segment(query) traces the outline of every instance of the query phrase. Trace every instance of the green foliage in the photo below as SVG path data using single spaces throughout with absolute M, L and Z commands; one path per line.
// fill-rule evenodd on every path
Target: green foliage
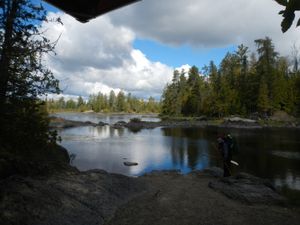
M 58 82 L 54 77 L 50 70 L 42 64 L 42 56 L 45 54 L 53 51 L 55 44 L 50 42 L 39 30 L 39 24 L 42 22 L 46 22 L 46 12 L 41 5 L 34 5 L 30 0 L 2 0 L 0 7 L 1 16 L 0 17 L 0 39 L 1 43 L 0 74 L 0 103 L 3 104 L 7 98 L 23 98 L 25 97 L 34 98 L 47 92 L 58 92 Z
M 125 112 L 127 111 L 127 107 L 126 100 L 124 92 L 120 91 L 117 96 L 116 101 L 116 110 L 120 112 Z
M 51 147 L 56 144 L 57 135 L 53 132 L 49 131 L 47 114 L 45 104 L 37 98 L 48 93 L 59 93 L 58 82 L 49 69 L 43 65 L 42 57 L 46 54 L 53 52 L 55 44 L 50 42 L 43 34 L 40 30 L 40 24 L 47 21 L 46 16 L 46 12 L 43 7 L 29 0 L 0 0 L 0 11 L 0 125 L 0 149 L 5 149 L 8 155 L 12 158 L 23 158 L 38 161 L 47 156 L 46 152 L 50 152 Z
M 160 110 L 160 105 L 153 97 L 149 97 L 148 101 L 136 98 L 129 93 L 126 97 L 124 92 L 120 91 L 116 96 L 114 92 L 115 91 L 111 91 L 109 96 L 100 92 L 96 95 L 90 95 L 86 102 L 81 96 L 75 101 L 71 99 L 65 101 L 63 97 L 57 100 L 51 99 L 47 101 L 47 107 L 49 112 L 64 111 L 79 111 L 81 112 L 91 110 L 98 112 L 106 113 L 115 112 L 138 113 L 158 113 Z
M 295 92 L 295 96 L 296 110 L 298 115 L 300 115 L 300 70 L 297 74 L 296 72 L 296 77 L 294 78 L 295 80 L 294 86 L 295 88 L 294 87 Z
M 130 122 L 134 123 L 138 123 L 141 122 L 141 119 L 136 117 L 135 118 L 131 118 L 130 121 Z
M 258 97 L 257 106 L 259 111 L 264 113 L 264 114 L 268 113 L 271 107 L 270 108 L 270 103 L 269 96 L 268 98 L 269 92 L 268 87 L 265 81 L 266 80 L 262 80 L 260 85 Z
M 248 48 L 243 45 L 238 46 L 236 52 L 227 54 L 222 61 L 218 69 L 212 60 L 209 65 L 204 67 L 202 75 L 195 66 L 191 68 L 186 79 L 184 74 L 180 76 L 178 71 L 174 71 L 172 82 L 165 87 L 162 97 L 162 115 L 175 117 L 186 116 L 196 116 L 205 115 L 215 117 L 222 117 L 235 114 L 246 115 L 257 112 L 263 115 L 269 115 L 278 110 L 283 110 L 294 115 L 299 114 L 300 98 L 300 73 L 298 70 L 298 56 L 296 53 L 293 60 L 294 68 L 290 67 L 287 58 L 280 57 L 276 51 L 271 39 L 267 37 L 263 39 L 256 40 L 258 60 L 254 54 L 248 55 Z
M 109 102 L 109 107 L 113 112 L 116 111 L 116 98 L 115 93 L 112 89 L 109 95 L 109 97 L 108 104 Z

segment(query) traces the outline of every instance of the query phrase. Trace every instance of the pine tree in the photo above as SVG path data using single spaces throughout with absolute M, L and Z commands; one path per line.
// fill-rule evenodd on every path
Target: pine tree
M 267 84 L 265 80 L 262 80 L 260 84 L 260 88 L 259 90 L 257 106 L 260 112 L 264 114 L 265 115 L 267 115 L 270 109 L 270 101 L 268 95 L 269 97 L 269 92 Z
M 242 114 L 246 114 L 247 112 L 247 104 L 245 100 L 246 100 L 246 91 L 247 87 L 249 84 L 247 83 L 247 79 L 249 72 L 248 50 L 248 47 L 247 47 L 242 44 L 238 46 L 238 49 L 235 53 L 237 57 L 238 62 L 238 66 L 239 74 L 237 80 L 237 87 L 238 96 L 240 104 L 240 113 Z
M 116 110 L 119 112 L 123 112 L 127 111 L 126 103 L 125 100 L 125 96 L 124 92 L 120 91 L 117 96 L 116 101 Z
M 49 69 L 43 65 L 43 55 L 54 51 L 55 43 L 51 43 L 43 34 L 40 30 L 41 22 L 47 22 L 46 12 L 41 5 L 35 5 L 31 0 L 1 0 L 0 9 L 0 103 L 0 124 L 1 122 L 0 138 L 1 148 L 9 149 L 28 156 L 32 153 L 47 148 L 49 141 L 53 139 L 48 127 L 47 116 L 44 109 L 44 103 L 37 98 L 48 93 L 59 93 L 58 82 Z
M 196 66 L 192 66 L 189 71 L 188 73 L 188 77 L 187 82 L 188 87 L 187 91 L 188 91 L 187 99 L 185 103 L 182 108 L 182 111 L 184 115 L 196 115 L 200 114 L 201 108 L 201 93 L 200 86 L 201 88 L 200 81 L 199 70 Z
M 180 86 L 182 78 L 180 74 L 176 69 L 173 74 L 172 84 L 166 85 L 166 86 L 163 92 L 161 101 L 162 103 L 162 114 L 166 115 L 170 115 L 177 116 L 181 114 L 182 109 L 182 105 L 180 97 Z
M 67 100 L 66 104 L 66 108 L 70 110 L 72 110 L 76 109 L 76 102 L 72 99 L 68 99 L 70 100 Z
M 254 42 L 257 44 L 258 60 L 253 52 L 248 58 L 248 48 L 243 45 L 238 46 L 236 52 L 227 54 L 222 61 L 219 70 L 212 60 L 209 65 L 203 68 L 204 73 L 204 77 L 199 76 L 199 71 L 197 67 L 193 66 L 188 73 L 188 78 L 186 78 L 183 72 L 174 71 L 172 82 L 165 87 L 162 98 L 162 114 L 167 115 L 176 116 L 180 115 L 191 116 L 199 115 L 204 113 L 209 116 L 220 117 L 233 114 L 239 114 L 248 115 L 254 113 L 259 112 L 265 115 L 271 114 L 276 110 L 283 110 L 287 112 L 295 114 L 300 112 L 300 74 L 298 66 L 298 54 L 296 50 L 293 56 L 293 66 L 292 71 L 286 58 L 280 57 L 276 51 L 271 39 L 267 37 L 264 39 L 259 39 Z
M 278 53 L 276 51 L 271 39 L 268 37 L 264 38 L 266 39 L 259 39 L 254 41 L 257 45 L 257 50 L 259 57 L 257 64 L 257 71 L 260 76 L 259 80 L 263 79 L 266 83 L 269 91 L 269 98 L 272 103 L 273 99 L 273 89 L 272 91 L 274 81 L 276 76 L 275 70 L 277 57 L 278 57 Z
M 82 97 L 80 95 L 77 100 L 77 107 L 81 112 L 85 110 L 85 103 Z
M 295 98 L 295 101 L 296 115 L 298 115 L 299 117 L 300 113 L 300 71 L 298 71 L 295 76 L 294 81 Z
M 108 103 L 109 101 L 109 108 L 111 112 L 114 112 L 116 109 L 116 96 L 114 91 L 112 90 L 111 89 L 109 96 Z
M 150 96 L 148 100 L 146 108 L 148 109 L 145 111 L 149 112 L 153 112 L 151 113 L 157 112 L 158 108 L 157 110 L 157 105 L 154 98 Z
M 272 105 L 273 110 L 277 111 L 278 110 L 289 111 L 288 106 L 288 87 L 287 89 L 288 81 L 288 63 L 286 59 L 282 57 L 277 63 L 277 66 L 275 75 L 272 88 L 273 95 L 272 93 L 273 98 Z

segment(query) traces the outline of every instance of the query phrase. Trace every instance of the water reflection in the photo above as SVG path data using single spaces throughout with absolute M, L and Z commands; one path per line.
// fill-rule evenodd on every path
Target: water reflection
M 220 155 L 216 147 L 215 140 L 218 134 L 230 132 L 236 139 L 239 150 L 238 154 L 235 158 L 239 163 L 238 171 L 245 171 L 261 177 L 273 179 L 278 184 L 287 185 L 295 189 L 300 189 L 298 180 L 300 176 L 299 149 L 299 141 L 297 132 L 269 130 L 234 130 L 187 128 L 159 128 L 151 130 L 143 130 L 139 133 L 135 133 L 127 129 L 115 129 L 109 126 L 102 127 L 82 127 L 63 130 L 60 134 L 63 139 L 62 144 L 73 153 L 77 155 L 74 164 L 81 170 L 100 168 L 113 172 L 122 173 L 128 175 L 138 175 L 156 169 L 180 169 L 183 173 L 198 169 L 203 169 L 210 166 L 222 166 Z M 123 167 L 123 158 L 127 158 L 128 161 L 135 161 L 139 163 L 139 167 Z
M 124 128 L 119 129 L 115 129 L 109 126 L 98 127 L 94 127 L 88 126 L 86 127 L 82 127 L 67 129 L 60 131 L 60 135 L 63 137 L 64 141 L 78 141 L 76 142 L 83 141 L 93 141 L 100 142 L 106 139 L 117 137 L 121 137 L 124 136 L 125 132 Z
M 171 154 L 174 167 L 180 167 L 184 172 L 188 172 L 192 170 L 202 170 L 210 166 L 221 166 L 222 162 L 218 151 L 215 144 L 215 137 L 208 138 L 203 131 L 203 129 L 195 128 L 163 128 L 161 133 L 165 136 L 170 137 L 166 141 L 171 150 Z
M 260 177 L 271 179 L 276 185 L 289 190 L 300 191 L 300 130 L 269 129 L 247 130 L 216 128 L 160 128 L 145 130 L 136 133 L 127 129 L 115 129 L 109 126 L 101 127 L 83 127 L 67 129 L 60 132 L 62 139 L 62 145 L 67 148 L 70 152 L 76 155 L 73 164 L 81 170 L 95 169 L 96 168 L 106 170 L 110 172 L 134 176 L 155 170 L 175 169 L 180 170 L 185 173 L 195 170 L 201 170 L 213 166 L 222 167 L 222 160 L 216 146 L 216 140 L 217 136 L 223 133 L 230 133 L 235 137 L 239 152 L 234 159 L 241 165 L 238 167 L 233 167 L 234 172 L 247 172 Z M 139 162 L 138 166 L 130 167 L 123 166 L 124 161 Z
M 108 126 L 102 127 L 85 127 L 66 129 L 60 132 L 63 140 L 61 144 L 77 156 L 73 163 L 81 170 L 85 170 L 97 168 L 104 169 L 110 172 L 126 174 L 127 175 L 139 175 L 153 170 L 170 169 L 176 169 L 180 170 L 184 173 L 197 169 L 203 169 L 211 165 L 211 154 L 209 148 L 209 144 L 207 140 L 187 137 L 179 137 L 174 134 L 177 132 L 184 132 L 180 129 L 176 130 L 164 129 L 143 130 L 139 133 L 135 133 L 127 129 L 115 129 Z M 124 167 L 123 160 L 137 162 L 140 164 L 135 167 Z

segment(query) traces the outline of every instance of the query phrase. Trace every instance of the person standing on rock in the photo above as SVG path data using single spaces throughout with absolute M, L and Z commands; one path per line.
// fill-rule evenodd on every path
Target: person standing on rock
M 223 161 L 223 168 L 224 172 L 223 176 L 226 177 L 231 176 L 230 167 L 230 162 L 232 158 L 232 154 L 230 150 L 231 148 L 231 144 L 230 140 L 233 140 L 229 138 L 232 136 L 226 137 L 222 136 L 217 139 L 218 143 L 218 148 L 220 151 L 222 155 Z

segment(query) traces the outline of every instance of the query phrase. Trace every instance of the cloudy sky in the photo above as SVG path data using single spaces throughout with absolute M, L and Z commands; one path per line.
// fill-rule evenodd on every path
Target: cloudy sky
M 255 50 L 254 40 L 268 36 L 272 38 L 277 50 L 282 55 L 290 55 L 291 47 L 295 43 L 300 49 L 300 28 L 295 29 L 295 24 L 287 33 L 282 34 L 280 29 L 281 17 L 278 13 L 283 8 L 272 0 L 143 0 L 143 1 L 112 12 L 93 20 L 86 24 L 82 24 L 71 17 L 46 4 L 50 17 L 60 15 L 64 25 L 54 24 L 44 24 L 43 28 L 47 30 L 47 35 L 51 40 L 55 40 L 60 36 L 56 49 L 57 55 L 46 56 L 46 62 L 60 81 L 61 88 L 65 96 L 86 96 L 100 92 L 107 93 L 111 90 L 130 92 L 134 95 L 143 98 L 153 96 L 158 100 L 164 87 L 171 79 L 174 68 L 187 68 L 193 64 L 201 68 L 212 59 L 218 64 L 227 52 L 233 52 L 238 44 L 242 43 L 249 46 L 251 50 Z

